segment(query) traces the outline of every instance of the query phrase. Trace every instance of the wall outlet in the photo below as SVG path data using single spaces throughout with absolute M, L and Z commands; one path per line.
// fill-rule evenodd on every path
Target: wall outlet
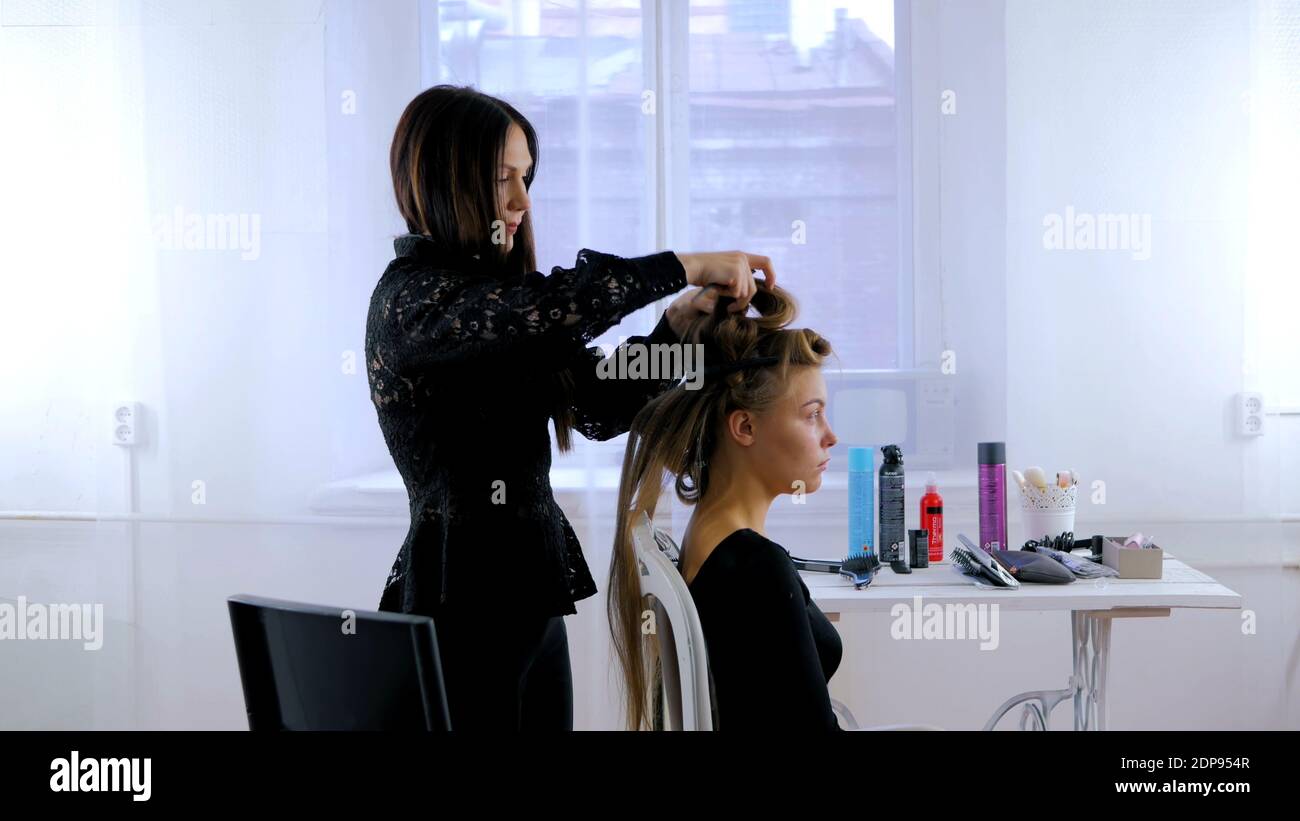
M 140 418 L 140 407 L 138 402 L 129 401 L 117 402 L 113 407 L 112 430 L 112 440 L 114 444 L 121 446 L 134 446 L 138 444 L 138 437 Z
M 1259 436 L 1264 434 L 1264 403 L 1261 393 L 1244 392 L 1236 395 L 1237 415 L 1237 433 L 1241 436 Z

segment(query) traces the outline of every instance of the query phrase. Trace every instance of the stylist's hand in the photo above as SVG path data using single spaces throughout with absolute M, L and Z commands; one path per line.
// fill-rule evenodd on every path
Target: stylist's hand
M 677 255 L 685 270 L 688 284 L 702 287 L 735 300 L 729 307 L 729 311 L 745 311 L 758 286 L 753 273 L 760 269 L 764 274 L 763 285 L 769 289 L 776 284 L 775 275 L 770 259 L 765 256 L 736 251 L 711 253 L 690 253 Z
M 716 305 L 719 291 L 717 287 L 711 286 L 707 288 L 692 288 L 684 291 L 670 303 L 666 310 L 668 324 L 679 339 L 683 339 L 691 323 L 699 317 L 712 315 Z

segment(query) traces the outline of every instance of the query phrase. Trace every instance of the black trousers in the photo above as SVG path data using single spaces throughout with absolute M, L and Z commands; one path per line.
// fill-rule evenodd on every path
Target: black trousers
M 566 629 L 563 616 L 546 617 L 487 614 L 480 612 L 443 612 L 433 615 L 447 693 L 451 731 L 571 731 L 573 727 L 573 695 L 571 666 Z

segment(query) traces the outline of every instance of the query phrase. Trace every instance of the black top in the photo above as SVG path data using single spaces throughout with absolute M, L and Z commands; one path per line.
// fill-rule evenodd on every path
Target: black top
M 778 730 L 836 730 L 840 727 L 831 706 L 828 683 L 841 662 L 842 647 L 838 633 L 811 598 L 788 553 L 780 545 L 747 528 L 734 532 L 716 546 L 689 584 L 705 636 L 711 676 L 713 680 L 717 729 Z
M 630 313 L 687 285 L 684 268 L 670 250 L 631 260 L 583 249 L 573 269 L 502 278 L 477 259 L 451 254 L 428 237 L 407 234 L 394 240 L 396 255 L 379 280 L 369 306 L 365 348 L 370 392 L 384 437 L 409 494 L 411 522 L 381 597 L 380 610 L 431 615 L 440 607 L 480 608 L 483 588 L 491 585 L 494 600 L 486 606 L 539 616 L 576 613 L 574 603 L 597 592 L 574 531 L 554 499 L 549 481 L 551 442 L 548 424 L 556 393 L 554 372 L 567 367 L 573 372 L 575 431 L 589 439 L 606 440 L 626 432 L 643 404 L 672 385 L 672 379 L 598 379 L 595 367 L 604 354 L 589 342 Z M 630 337 L 625 344 L 679 342 L 664 315 L 649 337 Z M 495 595 L 503 581 L 512 585 L 508 597 Z

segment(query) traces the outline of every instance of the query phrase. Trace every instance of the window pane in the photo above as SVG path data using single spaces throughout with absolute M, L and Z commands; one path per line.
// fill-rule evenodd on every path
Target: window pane
M 898 340 L 899 314 L 897 129 L 894 85 L 893 0 L 692 0 L 690 11 L 690 247 L 701 249 L 738 249 L 770 255 L 781 283 L 800 300 L 799 324 L 817 329 L 831 340 L 845 368 L 901 368 Z
M 524 114 L 539 132 L 538 172 L 531 191 L 539 270 L 548 274 L 552 266 L 570 267 L 582 246 L 629 257 L 653 252 L 653 214 L 647 199 L 646 141 L 651 135 L 651 118 L 642 113 L 642 33 L 640 3 L 635 0 L 567 0 L 497 0 L 493 2 L 441 2 L 439 21 L 440 82 L 467 84 L 507 100 Z M 619 336 L 649 331 L 653 307 L 621 322 L 597 342 L 616 344 Z

